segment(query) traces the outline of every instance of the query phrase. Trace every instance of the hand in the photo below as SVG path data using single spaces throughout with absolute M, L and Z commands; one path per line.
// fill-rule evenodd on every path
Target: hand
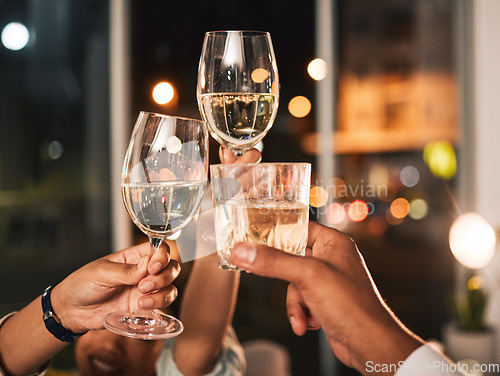
M 287 299 L 288 316 L 296 334 L 301 335 L 309 328 L 317 328 L 321 326 L 325 331 L 332 349 L 340 361 L 366 375 L 366 362 L 370 360 L 382 364 L 396 363 L 407 358 L 422 342 L 399 322 L 383 301 L 355 244 L 349 237 L 333 229 L 314 223 L 310 223 L 308 243 L 305 257 L 296 256 L 261 245 L 258 246 L 246 243 L 237 244 L 232 251 L 232 261 L 237 265 L 253 273 L 263 276 L 278 278 L 291 282 Z
M 219 156 L 221 163 L 226 164 L 232 164 L 234 163 L 239 164 L 254 163 L 258 163 L 261 161 L 262 157 L 261 153 L 257 149 L 253 148 L 246 151 L 241 157 L 236 157 L 232 151 L 220 145 L 219 152 Z
M 106 314 L 115 311 L 134 311 L 138 307 L 142 309 L 164 308 L 174 301 L 177 295 L 177 289 L 171 284 L 180 272 L 180 267 L 177 261 L 170 259 L 167 246 L 164 242 L 156 253 L 148 243 L 144 243 L 124 250 L 107 255 L 80 268 L 54 287 L 51 297 L 54 310 L 61 320 L 63 326 L 77 333 L 103 328 L 102 319 Z

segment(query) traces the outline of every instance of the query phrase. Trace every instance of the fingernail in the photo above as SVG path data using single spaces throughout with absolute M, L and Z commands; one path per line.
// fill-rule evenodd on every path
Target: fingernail
M 153 308 L 154 304 L 154 302 L 152 298 L 146 298 L 142 300 L 139 303 L 142 309 L 149 309 Z
M 296 322 L 296 320 L 294 316 L 290 316 L 289 319 L 289 321 L 292 327 L 293 328 Z
M 256 250 L 257 252 L 255 245 L 245 243 L 237 245 L 232 252 L 234 256 L 236 256 L 237 259 L 243 263 L 247 264 L 251 264 L 255 261 L 256 257 Z
M 137 268 L 140 269 L 141 269 L 141 268 L 144 264 L 146 260 L 147 257 L 145 256 L 143 256 L 137 265 Z
M 153 282 L 151 281 L 146 281 L 148 282 L 141 283 L 139 286 L 139 291 L 142 293 L 146 293 L 154 290 L 155 286 Z
M 156 274 L 161 271 L 162 267 L 162 264 L 160 262 L 156 262 L 151 266 L 150 271 L 151 274 Z

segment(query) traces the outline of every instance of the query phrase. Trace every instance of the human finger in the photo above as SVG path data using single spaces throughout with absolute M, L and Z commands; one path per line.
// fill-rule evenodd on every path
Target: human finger
M 298 291 L 293 284 L 289 284 L 287 291 L 286 303 L 287 311 L 288 318 L 293 330 L 296 335 L 301 336 L 305 334 L 307 330 L 307 317 L 304 310 L 302 297 Z
M 137 304 L 140 309 L 153 309 L 157 308 L 159 309 L 164 308 L 171 304 L 175 300 L 178 295 L 177 288 L 173 285 L 169 285 L 161 289 L 148 294 L 142 296 L 138 299 Z
M 166 268 L 159 273 L 155 275 L 149 274 L 139 282 L 138 287 L 139 291 L 143 294 L 149 293 L 156 290 L 161 289 L 169 285 L 177 278 L 180 273 L 180 264 L 176 260 L 172 259 L 168 264 Z
M 141 258 L 145 256 L 149 256 L 153 254 L 153 250 L 148 241 L 140 244 L 127 248 L 117 252 L 112 252 L 103 258 L 114 262 L 135 264 L 139 262 Z
M 169 263 L 170 259 L 169 247 L 164 241 L 162 243 L 156 252 L 153 253 L 148 264 L 148 270 L 150 274 L 154 275 L 158 273 L 166 267 Z
M 236 161 L 236 157 L 232 151 L 227 148 L 223 147 L 225 146 L 220 146 L 219 151 L 219 156 L 221 163 L 226 164 L 231 164 L 235 162 Z
M 309 283 L 314 280 L 325 271 L 326 265 L 321 261 L 311 257 L 296 256 L 279 250 L 262 245 L 257 245 L 249 243 L 238 243 L 233 248 L 231 252 L 231 259 L 234 264 L 243 268 L 248 271 L 262 276 L 282 279 L 297 284 L 299 288 L 306 283 Z

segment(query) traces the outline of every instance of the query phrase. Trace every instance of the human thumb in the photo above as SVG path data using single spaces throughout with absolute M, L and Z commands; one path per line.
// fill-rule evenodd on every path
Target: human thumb
M 231 251 L 231 261 L 236 265 L 243 268 L 248 271 L 261 276 L 276 278 L 296 283 L 302 280 L 302 274 L 305 258 L 300 256 L 296 256 L 279 250 L 262 245 L 256 245 L 249 243 L 237 243 Z
M 116 286 L 123 285 L 136 285 L 147 275 L 148 271 L 148 266 L 149 256 L 146 255 L 141 258 L 137 264 L 130 264 L 124 263 L 110 262 L 106 267 L 105 273 L 102 273 L 108 284 Z

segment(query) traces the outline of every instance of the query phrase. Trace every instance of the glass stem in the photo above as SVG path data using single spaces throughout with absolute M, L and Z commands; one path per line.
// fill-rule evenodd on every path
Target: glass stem
M 236 157 L 239 157 L 243 155 L 246 151 L 247 150 L 241 149 L 231 149 L 231 150 Z
M 150 244 L 154 249 L 156 253 L 156 250 L 157 252 L 163 240 L 163 237 L 160 237 L 148 236 Z

